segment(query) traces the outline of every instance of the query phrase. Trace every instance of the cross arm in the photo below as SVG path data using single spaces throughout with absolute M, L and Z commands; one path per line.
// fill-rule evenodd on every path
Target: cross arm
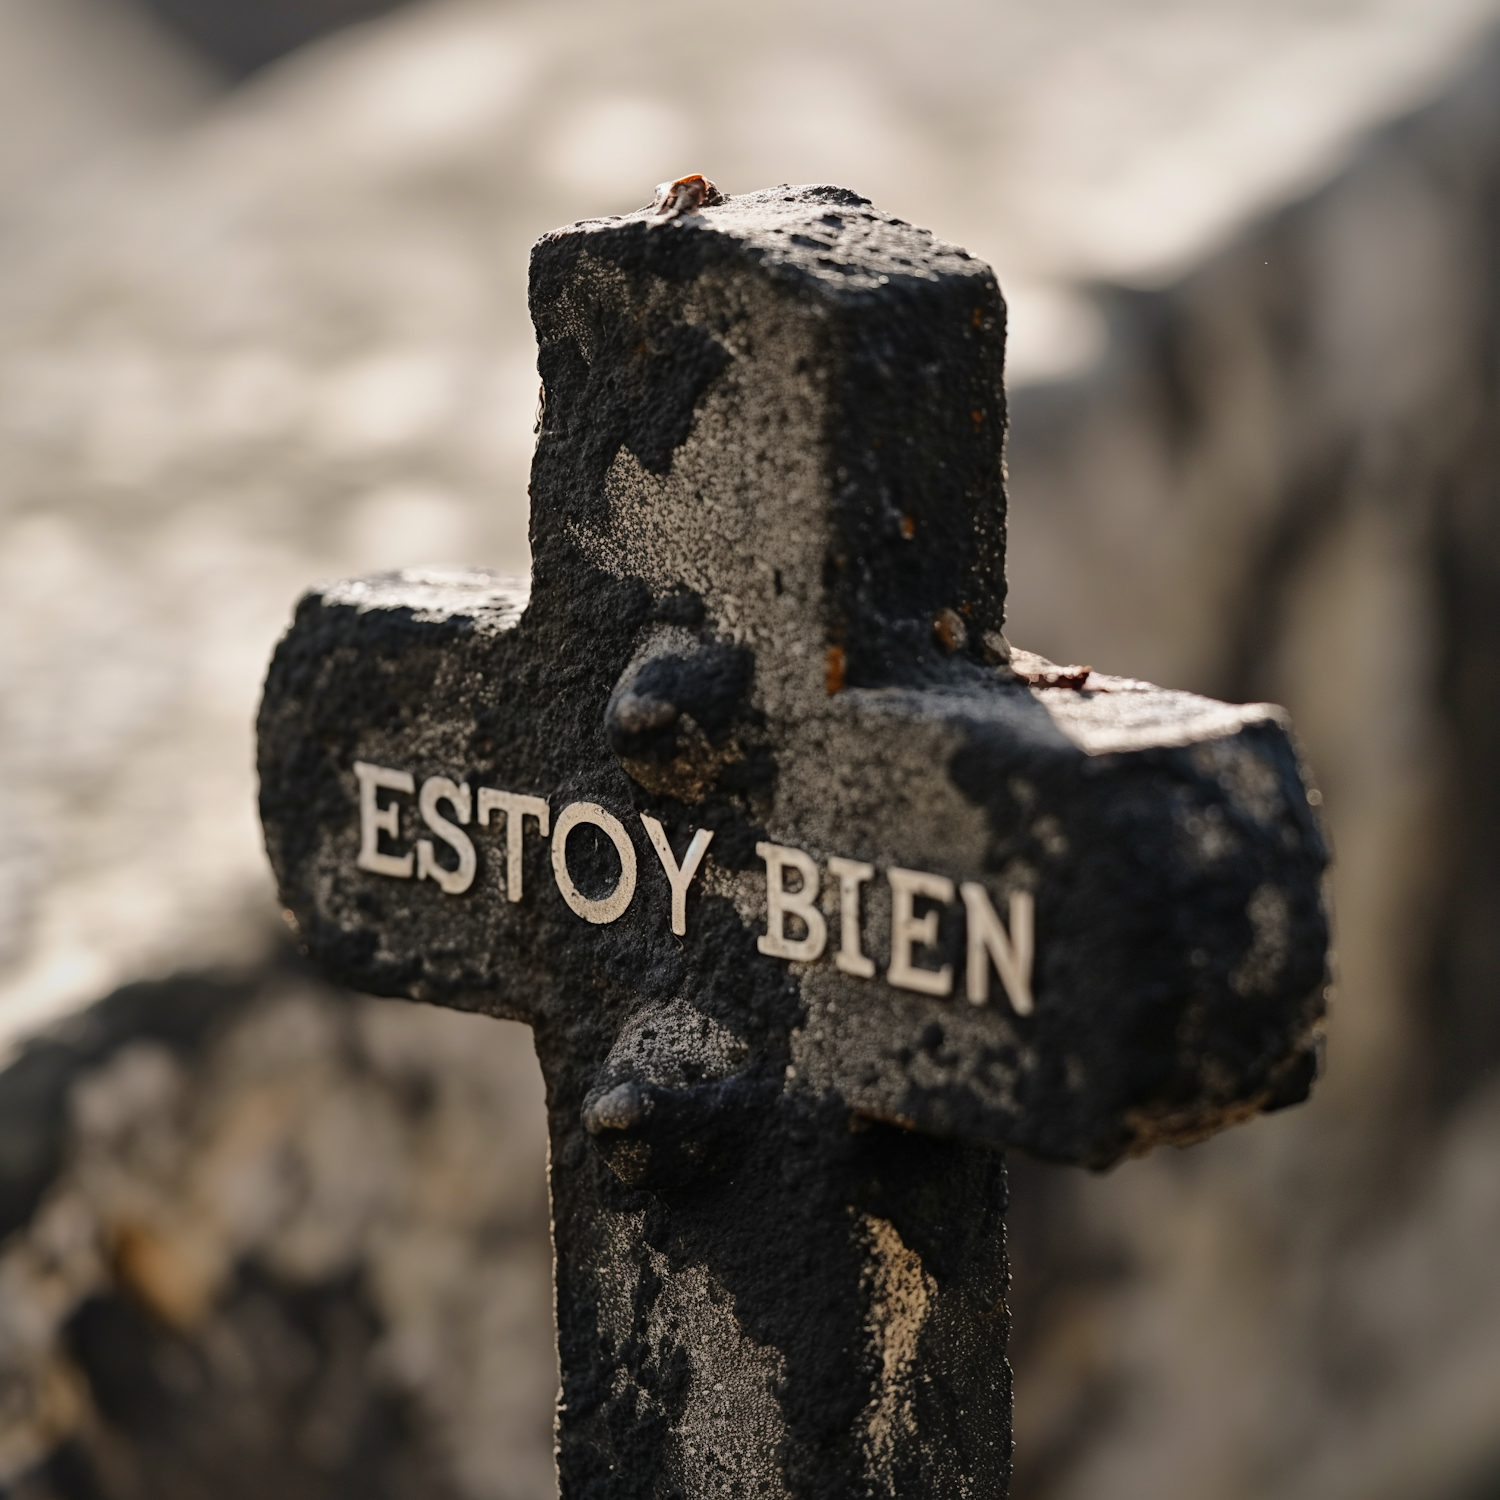
M 343 584 L 308 596 L 271 669 L 261 721 L 262 811 L 285 902 L 319 963 L 347 984 L 578 1029 L 600 1070 L 591 1096 L 604 1145 L 645 1128 L 714 1132 L 732 1074 L 757 1098 L 808 1091 L 866 1117 L 1099 1166 L 1162 1142 L 1190 1142 L 1249 1114 L 1301 1100 L 1315 1073 L 1327 933 L 1319 885 L 1327 854 L 1282 714 L 1266 705 L 1233 706 L 1093 673 L 1080 687 L 1036 687 L 999 668 L 963 670 L 943 687 L 826 693 L 817 712 L 772 724 L 755 707 L 754 652 L 727 669 L 711 628 L 683 629 L 680 602 L 584 569 L 574 611 L 559 623 L 524 611 L 525 590 L 481 573 Z M 696 746 L 672 742 L 692 774 L 673 784 L 674 759 L 645 760 L 651 722 L 685 710 L 661 695 L 719 694 L 725 677 L 746 701 L 699 711 L 728 745 L 758 737 L 772 747 L 764 785 L 734 786 L 735 753 L 708 759 L 712 789 L 693 799 Z M 641 1016 L 675 1004 L 703 1021 L 667 1049 L 640 1046 Z M 707 652 L 711 673 L 656 671 L 664 632 L 674 662 Z M 627 699 L 635 735 L 612 734 Z M 587 627 L 599 610 L 615 625 L 609 636 Z

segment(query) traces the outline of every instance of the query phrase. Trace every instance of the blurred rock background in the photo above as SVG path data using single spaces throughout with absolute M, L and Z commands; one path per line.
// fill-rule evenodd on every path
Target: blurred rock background
M 732 5 L 574 0 L 0 0 L 0 1045 L 0 1493 L 45 1500 L 374 1496 L 522 1500 L 550 1494 L 551 1343 L 540 1086 L 526 1033 L 500 1022 L 329 993 L 285 953 L 255 825 L 250 727 L 261 670 L 297 593 L 312 577 L 432 561 L 525 568 L 525 486 L 537 385 L 524 296 L 527 246 L 557 222 L 638 206 L 661 177 L 703 168 L 727 189 L 837 179 L 993 261 L 1012 301 L 1012 639 L 1056 658 L 1292 708 L 1320 782 L 1336 847 L 1340 970 L 1325 1077 L 1310 1106 L 1098 1177 L 1015 1160 L 1017 1500 L 1492 1500 L 1500 1491 L 1500 511 L 1495 450 L 1500 97 L 1496 0 L 1020 0 Z

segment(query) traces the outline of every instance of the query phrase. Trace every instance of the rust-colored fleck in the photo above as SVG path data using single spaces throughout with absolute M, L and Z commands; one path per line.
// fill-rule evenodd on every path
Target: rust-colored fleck
M 946 607 L 940 610 L 933 623 L 934 634 L 944 650 L 951 654 L 967 643 L 967 628 L 961 616 L 952 609 Z
M 845 663 L 845 654 L 843 646 L 835 644 L 828 648 L 826 660 L 826 691 L 830 696 L 842 691 L 844 687 Z
M 916 526 L 914 518 L 908 514 L 902 514 L 900 522 L 900 526 L 903 536 L 908 539 L 912 538 L 915 532 Z
M 972 317 L 972 323 L 975 328 L 981 328 L 983 324 L 982 308 L 977 307 L 973 310 Z
M 659 217 L 670 218 L 722 203 L 725 199 L 713 182 L 700 173 L 694 173 L 658 185 L 651 210 Z
M 980 409 L 973 409 L 970 413 L 976 434 L 982 426 L 984 418 L 984 412 Z

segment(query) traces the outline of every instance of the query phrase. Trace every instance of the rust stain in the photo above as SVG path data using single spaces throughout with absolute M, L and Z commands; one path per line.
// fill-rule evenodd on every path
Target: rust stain
M 113 1225 L 108 1233 L 109 1256 L 118 1282 L 163 1324 L 181 1329 L 194 1325 L 206 1311 L 213 1294 L 215 1276 L 201 1254 L 194 1254 L 185 1234 L 171 1237 L 139 1221 L 126 1220 Z
M 967 628 L 959 614 L 952 609 L 946 607 L 940 610 L 933 623 L 934 634 L 944 650 L 951 654 L 967 643 Z
M 984 420 L 984 412 L 980 409 L 973 409 L 970 414 L 976 434 L 980 431 Z
M 829 695 L 835 695 L 843 690 L 845 677 L 845 655 L 843 646 L 835 644 L 827 648 L 825 689 Z
M 908 514 L 903 514 L 900 521 L 900 525 L 903 536 L 908 539 L 912 538 L 916 528 L 916 524 L 914 518 Z
M 700 803 L 712 788 L 721 771 L 743 759 L 745 753 L 737 740 L 731 737 L 721 744 L 712 744 L 690 715 L 681 717 L 682 730 L 679 735 L 680 751 L 674 758 L 664 764 L 641 758 L 622 757 L 620 764 L 639 785 L 660 796 L 670 796 L 691 804 Z
M 918 1123 L 914 1117 L 880 1105 L 861 1104 L 853 1107 L 850 1118 L 867 1122 L 890 1124 L 901 1128 L 914 1131 L 918 1129 Z
M 1246 1122 L 1263 1112 L 1271 1097 L 1271 1089 L 1266 1089 L 1246 1099 L 1219 1104 L 1205 1102 L 1176 1109 L 1163 1105 L 1139 1107 L 1125 1112 L 1125 1123 L 1132 1136 L 1124 1154 L 1131 1158 L 1145 1155 L 1159 1145 L 1172 1145 L 1180 1148 L 1195 1144 L 1237 1124 Z

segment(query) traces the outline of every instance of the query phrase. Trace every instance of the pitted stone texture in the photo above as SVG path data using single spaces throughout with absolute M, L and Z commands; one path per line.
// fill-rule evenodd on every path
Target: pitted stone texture
M 990 268 L 840 188 L 816 187 L 745 194 L 701 213 L 661 222 L 646 214 L 587 223 L 541 241 L 533 255 L 532 303 L 548 406 L 533 477 L 535 545 L 545 527 L 562 526 L 606 572 L 714 597 L 716 623 L 742 641 L 777 639 L 777 650 L 762 664 L 764 697 L 771 711 L 790 711 L 810 681 L 820 691 L 829 647 L 844 652 L 848 683 L 926 679 L 940 654 L 931 623 L 943 608 L 963 609 L 976 641 L 1004 619 L 1004 509 L 1000 460 L 1005 418 L 1002 376 L 1004 306 Z
M 1011 889 L 1032 890 L 1040 912 L 1036 1016 L 917 995 L 819 967 L 800 978 L 800 1000 L 749 1047 L 779 1035 L 797 1087 L 829 1092 L 871 1116 L 1100 1164 L 1166 1140 L 1196 1139 L 1248 1112 L 1301 1098 L 1312 1076 L 1323 976 L 1322 847 L 1280 713 L 1263 705 L 1231 706 L 1129 683 L 1127 692 L 1028 688 L 988 672 L 945 689 L 807 690 L 797 717 L 756 709 L 776 766 L 770 784 L 716 792 L 689 805 L 655 796 L 628 777 L 602 744 L 603 705 L 610 688 L 602 613 L 622 596 L 600 583 L 588 617 L 567 631 L 589 647 L 595 722 L 579 724 L 562 688 L 539 693 L 532 718 L 506 714 L 540 657 L 498 582 L 455 585 L 440 604 L 432 584 L 385 579 L 308 600 L 274 671 L 264 724 L 287 711 L 299 740 L 312 722 L 330 755 L 320 804 L 303 761 L 268 767 L 263 793 L 273 856 L 307 884 L 283 888 L 316 952 L 350 983 L 526 1018 L 570 1011 L 580 993 L 614 988 L 624 1009 L 674 995 L 739 1036 L 783 985 L 753 947 L 764 918 L 764 876 L 752 846 L 763 835 L 807 849 L 985 882 L 999 910 Z M 455 902 L 430 885 L 350 880 L 358 820 L 347 770 L 355 758 L 567 799 L 601 799 L 636 827 L 641 884 L 630 914 L 614 927 L 582 930 L 552 886 L 544 840 L 527 838 L 524 902 L 503 901 L 499 837 L 471 830 L 484 852 L 473 895 Z M 633 810 L 651 811 L 679 833 L 689 825 L 715 828 L 685 947 L 669 939 L 666 886 Z M 890 900 L 878 882 L 867 888 L 863 948 L 877 957 L 889 952 Z M 944 954 L 962 971 L 960 935 L 945 933 Z M 645 624 L 649 602 L 627 592 L 624 604 Z M 554 1000 L 555 972 L 574 976 Z M 837 911 L 831 880 L 823 904 Z

